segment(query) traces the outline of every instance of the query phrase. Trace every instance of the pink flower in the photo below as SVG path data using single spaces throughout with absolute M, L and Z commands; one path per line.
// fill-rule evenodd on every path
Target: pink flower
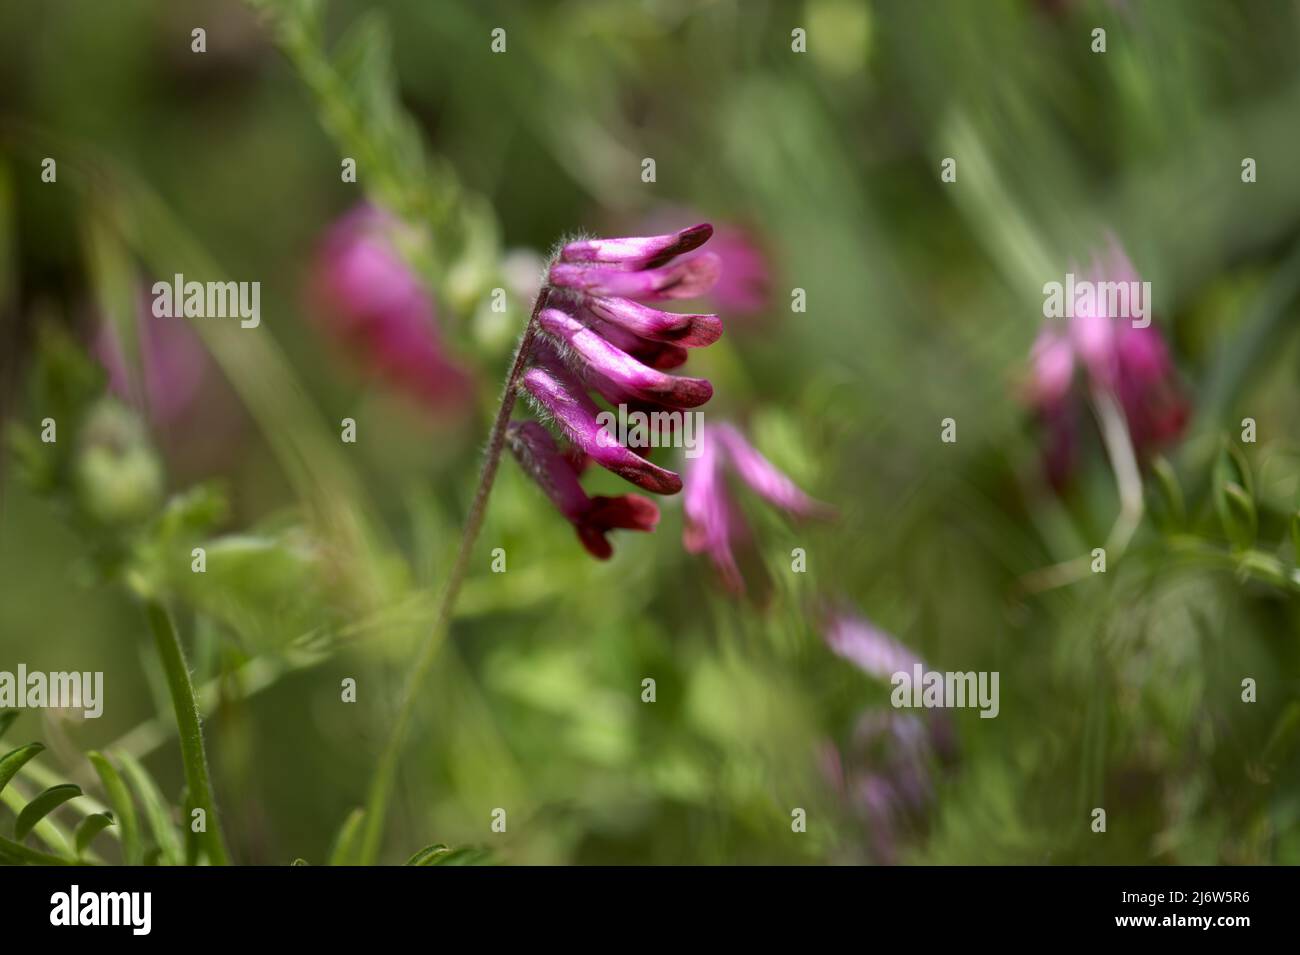
M 709 297 L 721 310 L 730 315 L 748 316 L 766 311 L 770 303 L 772 282 L 771 271 L 766 254 L 753 234 L 737 226 L 721 226 L 716 230 L 713 249 L 721 261 L 721 274 Z
M 866 674 L 887 682 L 898 672 L 911 673 L 913 665 L 921 662 L 920 657 L 889 634 L 862 618 L 838 612 L 829 615 L 823 636 L 828 646 L 836 655 L 853 663 Z
M 876 860 L 889 865 L 897 861 L 901 847 L 920 826 L 934 803 L 936 782 L 941 767 L 955 759 L 949 718 L 940 711 L 924 716 L 887 709 L 872 709 L 861 712 L 847 743 L 841 749 L 828 742 L 823 745 L 821 756 L 822 772 L 844 804 L 861 824 Z
M 669 234 L 640 237 L 580 240 L 566 244 L 549 269 L 544 301 L 536 315 L 536 340 L 529 365 L 519 380 L 519 388 L 572 449 L 567 457 L 544 428 L 534 423 L 512 425 L 507 440 L 522 466 L 572 524 L 589 552 L 604 560 L 613 552 L 604 534 L 614 528 L 650 531 L 658 521 L 658 507 L 639 495 L 588 498 L 578 482 L 582 467 L 589 459 L 648 492 L 673 495 L 682 489 L 681 477 L 621 443 L 597 420 L 601 412 L 588 390 L 614 405 L 679 412 L 704 404 L 713 394 L 708 380 L 665 373 L 685 362 L 688 348 L 708 346 L 722 334 L 722 324 L 716 315 L 666 312 L 643 302 L 698 297 L 718 278 L 718 259 L 705 252 L 687 261 L 680 257 L 701 247 L 713 233 L 710 225 L 702 224 Z
M 768 255 L 756 231 L 736 224 L 716 224 L 709 251 L 718 258 L 721 268 L 719 278 L 708 294 L 708 300 L 728 316 L 749 316 L 767 311 L 771 301 L 772 271 Z M 671 222 L 691 218 L 689 210 L 671 209 L 654 214 L 645 223 L 650 230 L 660 230 Z M 689 258 L 700 253 L 687 253 L 685 258 Z
M 598 559 L 608 559 L 613 549 L 604 535 L 615 528 L 651 531 L 658 523 L 659 509 L 646 498 L 631 493 L 615 497 L 588 497 L 579 481 L 579 468 L 572 459 L 561 453 L 550 433 L 537 422 L 513 422 L 506 433 L 510 448 L 525 470 L 538 484 L 557 508 L 574 526 L 583 545 Z
M 708 554 L 728 589 L 735 593 L 744 592 L 744 582 L 735 557 L 734 548 L 749 541 L 750 533 L 726 480 L 727 473 L 734 473 L 747 486 L 770 504 L 797 518 L 829 517 L 832 512 L 829 507 L 809 497 L 746 441 L 742 434 L 730 424 L 710 424 L 701 431 L 698 455 L 689 466 L 683 505 L 686 523 L 682 542 L 688 552 Z
M 1123 411 L 1135 452 L 1143 458 L 1179 438 L 1191 411 L 1179 385 L 1177 374 L 1163 337 L 1154 323 L 1135 328 L 1136 311 L 1131 300 L 1127 314 L 1108 316 L 1100 296 L 1094 297 L 1094 307 L 1063 322 L 1053 319 L 1043 326 L 1031 350 L 1029 378 L 1024 398 L 1045 428 L 1047 444 L 1044 453 L 1045 470 L 1054 486 L 1062 486 L 1072 471 L 1077 454 L 1078 425 L 1083 398 L 1089 389 L 1099 389 L 1113 397 Z M 1110 282 L 1141 283 L 1136 271 L 1118 244 L 1113 242 L 1102 259 L 1093 261 L 1087 279 L 1093 283 Z
M 134 316 L 141 388 L 133 388 L 130 367 L 121 338 L 111 321 L 101 321 L 92 349 L 107 372 L 109 390 L 127 403 L 139 408 L 143 405 L 150 419 L 161 424 L 170 424 L 185 414 L 200 391 L 210 365 L 206 352 L 193 329 L 182 319 L 152 317 L 149 304 L 141 292 L 141 307 Z
M 430 409 L 467 403 L 472 391 L 469 375 L 449 357 L 441 341 L 432 298 L 416 274 L 405 264 L 394 243 L 403 225 L 384 211 L 364 204 L 351 210 L 329 229 L 319 247 L 313 267 L 310 296 L 316 320 L 368 374 Z

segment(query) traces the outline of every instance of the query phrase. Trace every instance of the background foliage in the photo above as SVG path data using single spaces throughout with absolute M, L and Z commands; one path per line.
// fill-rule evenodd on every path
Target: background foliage
M 383 860 L 399 863 L 422 845 L 485 846 L 506 863 L 855 862 L 880 859 L 869 823 L 827 783 L 820 761 L 889 690 L 826 649 L 819 609 L 832 601 L 874 620 L 939 669 L 1001 671 L 1001 716 L 953 713 L 957 759 L 934 774 L 935 801 L 895 833 L 902 861 L 928 863 L 1300 862 L 1300 621 L 1291 530 L 1299 499 L 1300 154 L 1300 14 L 1293 3 L 765 2 L 400 2 L 59 2 L 0 6 L 0 385 L 8 440 L 0 471 L 0 668 L 104 670 L 108 706 L 97 722 L 28 710 L 4 730 L 0 754 L 38 737 L 48 746 L 3 788 L 0 833 L 41 789 L 71 780 L 87 791 L 43 820 L 22 845 L 65 855 L 80 820 L 109 808 L 117 820 L 89 846 L 96 859 L 183 862 L 183 779 L 166 685 L 139 600 L 166 599 L 188 650 L 229 850 L 238 863 L 347 860 L 348 815 L 359 805 L 464 516 L 501 374 L 530 302 L 512 293 L 504 318 L 487 307 L 514 249 L 546 251 L 565 233 L 627 234 L 658 215 L 743 226 L 766 254 L 772 293 L 759 315 L 729 316 L 724 340 L 691 360 L 717 391 L 706 413 L 739 421 L 766 455 L 841 514 L 834 524 L 799 526 L 754 511 L 764 576 L 741 601 L 725 597 L 704 563 L 682 551 L 680 508 L 670 500 L 656 534 L 621 536 L 611 563 L 593 562 L 511 462 L 504 463 L 469 580 L 408 748 Z M 1162 520 L 1171 493 L 1148 476 L 1152 506 L 1128 551 L 1103 574 L 1031 595 L 1025 576 L 1099 546 L 1119 506 L 1107 457 L 1095 439 L 1063 496 L 1046 487 L 1020 387 L 1041 314 L 1043 286 L 1105 241 L 1114 233 L 1155 288 L 1156 313 L 1195 411 L 1189 431 L 1167 457 L 1185 512 Z M 304 285 L 319 234 L 364 195 L 417 227 L 405 254 L 434 294 L 448 347 L 478 383 L 469 411 L 432 417 L 354 370 L 313 324 Z M 129 329 L 141 281 L 175 274 L 262 282 L 263 327 L 196 322 L 214 369 L 185 419 L 147 427 L 95 418 L 105 383 L 88 345 L 100 320 Z M 88 448 L 102 431 L 141 454 L 107 503 L 77 483 Z M 1247 485 L 1256 533 L 1240 540 L 1216 507 L 1230 478 Z M 62 439 L 53 451 L 34 436 L 55 407 Z M 188 573 L 190 547 L 208 546 L 209 573 Z M 335 421 L 357 419 L 359 443 L 339 444 Z M 339 157 L 358 158 L 359 184 L 340 182 Z M 59 157 L 58 185 L 39 182 L 42 157 Z M 808 574 L 788 572 L 792 547 L 808 549 Z M 1107 807 L 1108 833 L 1088 830 L 1091 807 Z M 958 418 L 958 443 L 937 440 L 944 416 Z M 492 808 L 509 809 L 508 833 L 489 832 Z M 1257 419 L 1258 443 L 1238 442 L 1242 417 Z M 506 548 L 509 572 L 489 573 L 491 548 Z M 207 29 L 208 54 L 189 52 L 192 27 Z M 940 183 L 939 162 L 957 156 L 958 182 Z M 1093 27 L 1108 29 L 1107 53 L 1089 52 Z M 794 806 L 809 811 L 808 833 L 790 832 Z M 808 312 L 789 311 L 791 288 L 807 289 Z M 792 28 L 808 30 L 808 53 L 791 53 Z M 488 50 L 496 26 L 508 30 L 508 53 Z M 1258 681 L 1258 703 L 1241 703 L 1242 678 Z M 1258 183 L 1240 182 L 1245 156 L 1258 160 Z M 345 677 L 358 680 L 357 704 L 338 699 Z M 644 156 L 657 159 L 657 183 L 640 182 Z M 657 679 L 657 703 L 639 701 L 644 677 Z M 104 507 L 130 513 L 105 531 Z

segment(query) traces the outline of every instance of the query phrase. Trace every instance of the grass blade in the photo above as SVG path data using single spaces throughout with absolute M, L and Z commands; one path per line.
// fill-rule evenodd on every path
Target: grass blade
M 87 755 L 103 786 L 117 819 L 122 842 L 123 862 L 127 865 L 140 865 L 143 859 L 143 847 L 141 839 L 139 822 L 129 790 L 115 767 L 99 752 L 91 752 Z
M 184 858 L 183 844 L 171 818 L 169 807 L 150 775 L 136 760 L 125 753 L 114 753 L 138 799 L 151 829 L 159 854 L 158 865 L 181 865 Z

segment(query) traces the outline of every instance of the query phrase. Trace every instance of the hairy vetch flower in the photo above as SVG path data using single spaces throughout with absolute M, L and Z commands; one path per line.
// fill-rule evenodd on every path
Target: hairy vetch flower
M 832 509 L 808 496 L 754 448 L 733 425 L 718 422 L 704 428 L 699 438 L 698 455 L 689 465 L 683 502 L 685 517 L 683 544 L 690 553 L 706 553 L 714 564 L 728 589 L 735 593 L 744 592 L 744 582 L 735 555 L 735 548 L 748 542 L 752 536 L 727 481 L 727 473 L 732 473 L 768 503 L 797 518 L 829 517 Z
M 1154 323 L 1135 328 L 1132 302 L 1128 314 L 1106 315 L 1100 295 L 1092 308 L 1065 320 L 1050 319 L 1042 328 L 1032 348 L 1025 400 L 1043 425 L 1047 436 L 1043 462 L 1050 481 L 1058 487 L 1065 483 L 1075 464 L 1082 390 L 1097 389 L 1113 398 L 1122 409 L 1135 452 L 1143 458 L 1180 437 L 1191 410 L 1178 382 L 1177 374 L 1164 339 Z M 1088 278 L 1094 283 L 1137 283 L 1138 274 L 1120 247 L 1114 243 L 1100 260 L 1094 259 Z
M 402 224 L 383 210 L 363 203 L 332 225 L 321 243 L 313 267 L 310 292 L 313 315 L 370 375 L 426 407 L 437 409 L 464 403 L 471 395 L 469 375 L 449 357 L 440 339 L 434 305 L 426 288 L 402 258 L 394 241 Z
M 128 404 L 146 411 L 150 420 L 162 424 L 172 424 L 189 410 L 204 383 L 211 363 L 192 327 L 183 322 L 153 320 L 145 296 L 142 292 L 140 310 L 132 317 L 135 325 L 135 355 L 130 355 L 128 345 L 112 322 L 105 320 L 100 323 L 93 345 L 94 353 L 107 373 L 109 390 Z M 134 387 L 133 358 L 138 358 L 139 387 Z
M 761 233 L 756 229 L 744 225 L 714 221 L 714 232 L 709 245 L 709 252 L 717 257 L 720 265 L 720 277 L 707 294 L 707 301 L 727 316 L 733 327 L 735 318 L 752 316 L 766 311 L 770 305 L 773 282 L 773 272 Z M 648 231 L 661 231 L 672 221 L 690 220 L 691 211 L 676 206 L 657 211 L 642 222 Z M 687 258 L 703 253 L 687 252 Z
M 719 228 L 715 243 L 715 251 L 722 264 L 722 273 L 718 283 L 710 294 L 710 299 L 729 315 L 750 315 L 766 311 L 771 301 L 772 273 L 766 254 L 755 235 L 739 227 Z
M 853 663 L 866 674 L 887 682 L 898 672 L 911 672 L 913 665 L 922 661 L 916 654 L 889 634 L 863 618 L 840 612 L 829 613 L 823 633 L 826 644 L 836 655 Z
M 934 801 L 935 785 L 941 767 L 955 759 L 951 722 L 942 711 L 922 716 L 883 708 L 862 711 L 845 746 L 839 748 L 828 742 L 821 748 L 821 770 L 850 813 L 855 816 L 864 830 L 876 861 L 888 864 L 897 861 L 901 845 L 920 828 Z
M 718 277 L 718 259 L 707 252 L 683 262 L 676 257 L 700 248 L 713 231 L 703 223 L 671 234 L 646 237 L 577 240 L 564 246 L 550 268 L 542 306 L 537 312 L 531 363 L 519 379 L 519 388 L 573 450 L 565 456 L 546 430 L 535 424 L 512 424 L 508 444 L 525 469 L 575 527 L 582 542 L 593 555 L 603 559 L 612 553 L 604 533 L 613 528 L 651 530 L 658 521 L 658 508 L 648 499 L 635 495 L 588 498 L 577 480 L 583 466 L 590 460 L 649 492 L 674 495 L 683 487 L 678 474 L 650 462 L 642 450 L 627 448 L 597 420 L 601 411 L 589 391 L 611 404 L 649 411 L 681 411 L 701 406 L 713 395 L 708 380 L 665 373 L 686 361 L 686 348 L 709 346 L 722 334 L 721 320 L 715 315 L 674 313 L 656 309 L 644 301 L 694 298 L 706 291 Z
M 925 716 L 888 709 L 866 709 L 858 715 L 851 737 L 842 748 L 828 742 L 822 747 L 822 771 L 851 812 L 861 821 L 878 861 L 895 861 L 900 843 L 919 824 L 932 803 L 938 769 L 956 760 L 956 744 L 951 719 L 941 711 L 927 712 Z M 866 619 L 836 607 L 825 614 L 823 638 L 832 651 L 874 678 L 890 683 L 895 673 L 908 672 L 923 661 L 908 647 Z

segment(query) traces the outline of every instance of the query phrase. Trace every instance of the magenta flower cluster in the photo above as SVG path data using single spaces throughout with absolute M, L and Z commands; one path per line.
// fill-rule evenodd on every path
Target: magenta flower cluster
M 1108 315 L 1098 309 L 1076 315 L 1067 321 L 1052 320 L 1043 325 L 1032 349 L 1026 399 L 1045 429 L 1044 468 L 1051 483 L 1058 487 L 1066 483 L 1075 468 L 1080 440 L 1082 394 L 1094 388 L 1110 396 L 1123 411 L 1135 452 L 1143 459 L 1179 438 L 1190 416 L 1190 406 L 1181 390 L 1175 368 L 1164 339 L 1154 322 L 1144 327 L 1134 325 L 1135 314 Z M 1138 283 L 1138 274 L 1118 243 L 1112 243 L 1105 256 L 1092 262 L 1088 278 L 1095 283 Z
M 704 223 L 667 235 L 575 241 L 565 245 L 550 269 L 537 314 L 530 364 L 518 384 L 543 419 L 551 422 L 569 448 L 563 452 L 548 430 L 533 422 L 512 423 L 506 438 L 515 457 L 570 522 L 587 550 L 602 560 L 613 552 L 605 534 L 612 529 L 652 530 L 659 518 L 658 506 L 643 496 L 588 497 L 578 479 L 590 460 L 652 494 L 670 495 L 682 490 L 681 477 L 621 443 L 597 420 L 600 412 L 591 392 L 613 405 L 637 410 L 682 411 L 700 406 L 712 397 L 712 386 L 708 380 L 666 373 L 686 362 L 687 349 L 708 346 L 720 337 L 723 325 L 717 315 L 676 313 L 659 310 L 646 302 L 693 298 L 704 294 L 718 278 L 718 259 L 709 252 L 675 262 L 678 256 L 696 250 L 710 238 L 712 227 Z

